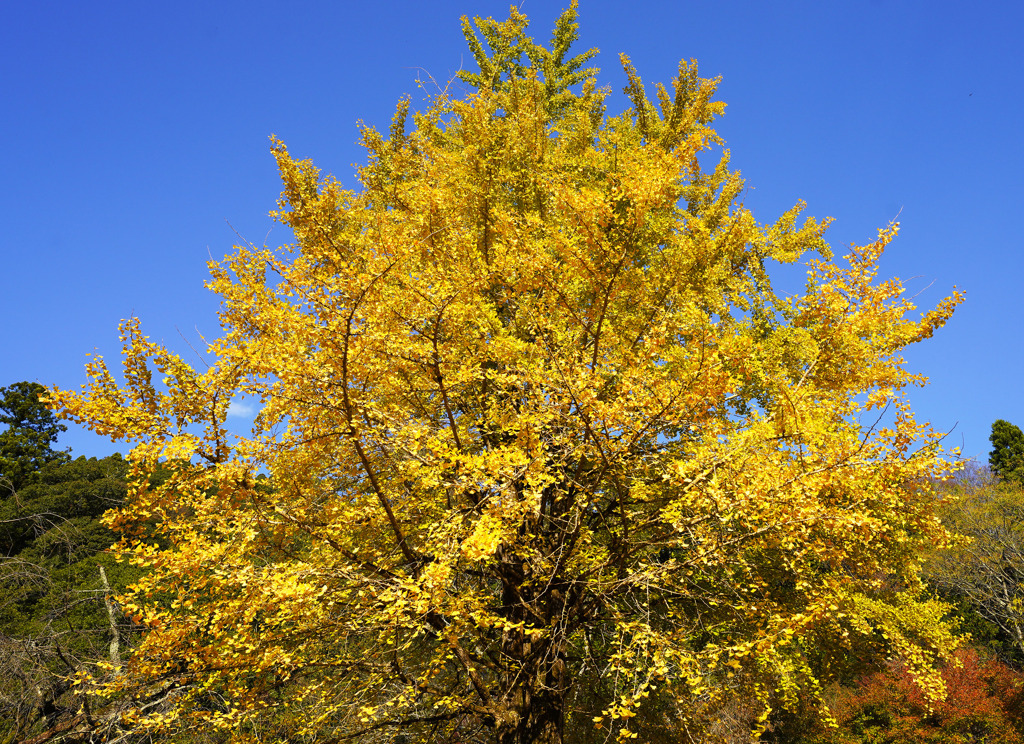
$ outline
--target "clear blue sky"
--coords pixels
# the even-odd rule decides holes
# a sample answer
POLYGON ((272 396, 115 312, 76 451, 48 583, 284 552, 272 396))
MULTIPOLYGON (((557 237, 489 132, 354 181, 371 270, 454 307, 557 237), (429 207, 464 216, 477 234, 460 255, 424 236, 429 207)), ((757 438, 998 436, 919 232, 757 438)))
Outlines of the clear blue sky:
MULTIPOLYGON (((352 185, 352 164, 360 161, 356 121, 387 127, 396 100, 427 73, 442 82, 471 62, 458 26, 461 14, 507 17, 507 2, 460 1, 351 3, 326 0, 146 3, 37 1, 7 4, 0 34, 0 174, 0 249, 2 256, 0 386, 24 379, 68 387, 82 384, 87 351, 116 357, 118 320, 136 313, 149 335, 187 354, 198 333, 215 336, 217 300, 203 288, 207 259, 229 253, 237 233, 258 244, 288 242, 287 232, 268 217, 280 190, 267 138, 273 132, 298 154, 352 185)), ((1022 314, 1024 247, 1021 231, 1024 115, 1024 6, 1018 3, 887 0, 836 2, 581 0, 581 49, 599 47, 603 83, 623 87, 616 55, 626 51, 647 82, 669 81, 680 58, 697 58, 704 76, 722 76, 720 96, 729 106, 719 128, 749 186, 745 202, 765 222, 803 198, 811 214, 836 218, 829 238, 838 255, 851 242, 864 243, 898 214, 904 229, 882 265, 882 274, 902 277, 925 309, 959 286, 968 299, 945 330, 910 352, 910 368, 931 376, 930 387, 912 394, 913 407, 971 456, 987 457, 989 425, 998 417, 1024 425, 1022 314)), ((547 40, 553 20, 568 0, 525 0, 534 35, 547 40)), ((76 455, 106 455, 115 445, 75 429, 62 440, 76 455)))

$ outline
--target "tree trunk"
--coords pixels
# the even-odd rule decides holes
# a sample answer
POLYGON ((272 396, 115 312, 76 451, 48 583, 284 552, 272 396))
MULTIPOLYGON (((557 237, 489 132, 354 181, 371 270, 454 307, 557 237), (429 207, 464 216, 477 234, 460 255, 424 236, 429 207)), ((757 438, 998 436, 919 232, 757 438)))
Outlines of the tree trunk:
MULTIPOLYGON (((496 722, 496 744, 563 744, 565 699, 571 682, 566 676, 566 658, 567 638, 561 619, 566 616, 566 586, 561 577, 551 577, 541 592, 534 592, 531 565, 520 560, 502 561, 500 574, 503 584, 502 602, 509 610, 508 620, 521 625, 504 632, 501 644, 502 657, 507 660, 503 675, 500 698, 504 714, 496 722)), ((532 524, 530 529, 540 532, 540 526, 532 524)))
POLYGON ((534 673, 532 684, 522 684, 519 690, 515 691, 513 704, 509 706, 511 715, 505 725, 499 725, 497 739, 498 744, 562 744, 564 728, 564 710, 566 693, 564 660, 557 658, 552 662, 545 664, 534 673))
POLYGON ((503 643, 506 658, 519 660, 507 672, 504 695, 508 713, 504 721, 499 723, 497 733, 497 744, 563 744, 565 700, 568 686, 566 677, 565 640, 560 628, 556 626, 551 636, 543 638, 527 630, 519 629, 507 634, 503 643))

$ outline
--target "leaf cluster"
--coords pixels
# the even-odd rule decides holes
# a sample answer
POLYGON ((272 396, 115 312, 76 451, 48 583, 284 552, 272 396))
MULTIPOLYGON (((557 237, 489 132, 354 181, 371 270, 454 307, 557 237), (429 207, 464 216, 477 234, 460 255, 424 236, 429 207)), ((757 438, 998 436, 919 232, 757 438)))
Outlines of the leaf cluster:
POLYGON ((592 48, 579 55, 568 57, 572 45, 578 40, 577 1, 573 0, 568 9, 559 16, 548 47, 535 43, 526 33, 529 22, 516 6, 512 6, 509 19, 503 22, 477 18, 473 24, 468 17, 462 17, 462 29, 470 50, 479 68, 479 72, 459 71, 458 78, 475 89, 495 92, 503 89, 512 90, 516 82, 531 79, 541 82, 540 98, 548 115, 554 120, 575 102, 571 88, 592 79, 597 71, 594 67, 584 67, 599 51, 592 48))

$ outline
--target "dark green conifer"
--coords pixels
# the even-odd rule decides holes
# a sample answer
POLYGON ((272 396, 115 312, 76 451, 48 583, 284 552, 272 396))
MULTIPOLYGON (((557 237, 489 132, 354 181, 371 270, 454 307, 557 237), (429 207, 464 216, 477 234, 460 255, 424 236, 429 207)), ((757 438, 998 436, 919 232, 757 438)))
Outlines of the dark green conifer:
POLYGON ((1001 419, 993 423, 990 438, 993 448, 989 457, 989 463, 994 473, 1003 481, 1024 484, 1024 433, 1019 427, 1001 419))
POLYGON ((58 434, 67 430, 39 398, 46 393, 45 387, 38 383, 24 381, 0 388, 0 426, 6 425, 6 430, 0 432, 0 500, 18 491, 46 464, 66 462, 69 458, 68 453, 54 449, 58 434))

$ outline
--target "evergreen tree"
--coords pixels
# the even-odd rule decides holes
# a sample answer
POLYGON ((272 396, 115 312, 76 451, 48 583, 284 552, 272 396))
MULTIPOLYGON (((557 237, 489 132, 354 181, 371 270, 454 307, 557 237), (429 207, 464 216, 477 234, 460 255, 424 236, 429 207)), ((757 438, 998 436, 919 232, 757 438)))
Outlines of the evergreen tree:
POLYGON ((993 423, 990 438, 993 448, 989 457, 989 462, 992 469, 1002 480, 1024 484, 1024 433, 1019 427, 1001 419, 993 423))
POLYGON ((66 431, 66 426, 59 423, 54 415, 40 400, 40 395, 45 394, 46 389, 38 383, 22 381, 0 389, 0 424, 5 424, 8 428, 0 434, 0 499, 18 491, 44 465, 51 462, 66 462, 69 458, 66 452, 54 450, 53 446, 60 432, 66 431))

